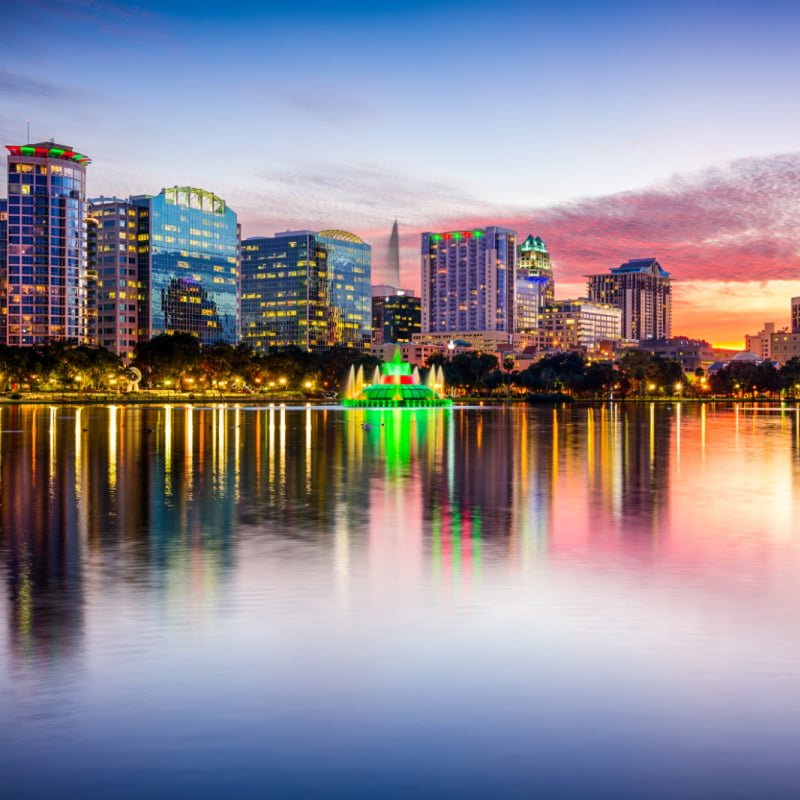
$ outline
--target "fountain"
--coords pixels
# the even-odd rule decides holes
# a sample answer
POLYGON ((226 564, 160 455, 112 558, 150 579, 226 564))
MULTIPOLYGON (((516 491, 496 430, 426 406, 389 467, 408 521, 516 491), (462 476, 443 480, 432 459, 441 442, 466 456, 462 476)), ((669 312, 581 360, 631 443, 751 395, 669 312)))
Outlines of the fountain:
MULTIPOLYGON (((363 386, 363 373, 360 368, 353 384, 354 393, 350 394, 346 392, 342 404, 347 407, 374 408, 417 408, 451 406, 452 400, 443 396, 431 386, 427 386, 420 382, 419 371, 407 363, 402 361, 401 351, 397 349, 393 360, 383 365, 379 381, 374 379, 379 376, 373 376, 373 383, 363 386), (359 386, 359 374, 362 378, 359 386)), ((433 383, 436 379, 435 368, 431 368, 429 375, 433 374, 433 383)), ((440 384, 443 387, 443 372, 439 372, 440 384)))

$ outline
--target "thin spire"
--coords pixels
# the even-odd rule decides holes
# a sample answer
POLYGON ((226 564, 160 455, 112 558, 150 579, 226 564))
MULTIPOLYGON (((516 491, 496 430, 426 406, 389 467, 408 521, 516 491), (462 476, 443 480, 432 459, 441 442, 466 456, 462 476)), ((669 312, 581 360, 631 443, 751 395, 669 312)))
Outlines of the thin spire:
POLYGON ((398 223, 395 219, 392 229, 388 247, 387 268, 387 277, 389 284, 396 288, 400 288, 400 271, 399 248, 399 240, 398 223))

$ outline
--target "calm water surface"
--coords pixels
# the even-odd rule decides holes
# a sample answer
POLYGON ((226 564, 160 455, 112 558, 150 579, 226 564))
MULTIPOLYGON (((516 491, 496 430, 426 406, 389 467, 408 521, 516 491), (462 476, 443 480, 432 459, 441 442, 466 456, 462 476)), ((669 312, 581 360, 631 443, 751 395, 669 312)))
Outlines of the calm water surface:
POLYGON ((551 409, 470 409, 388 412, 174 405, 153 407, 3 407, 0 416, 0 796, 12 798, 312 797, 797 798, 800 794, 800 417, 794 409, 677 405, 551 409))

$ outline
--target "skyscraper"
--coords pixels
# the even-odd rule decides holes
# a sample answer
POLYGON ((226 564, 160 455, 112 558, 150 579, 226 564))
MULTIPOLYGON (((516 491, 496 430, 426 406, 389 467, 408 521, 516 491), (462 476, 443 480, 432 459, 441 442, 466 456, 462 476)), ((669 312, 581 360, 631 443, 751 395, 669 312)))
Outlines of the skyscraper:
POLYGON ((661 266, 655 258, 631 259, 606 274, 588 276, 589 298, 594 301, 613 305, 622 311, 622 335, 625 340, 671 339, 671 289, 670 276, 661 266))
POLYGON ((328 250, 328 264, 330 284, 330 316, 331 336, 333 343, 361 348, 369 343, 371 338, 371 246, 356 235, 342 230, 331 229, 318 232, 317 239, 328 250))
POLYGON ((131 197, 129 203, 138 208, 138 338, 147 340, 163 333, 186 332, 198 336, 202 344, 235 343, 239 337, 239 229, 236 213, 218 196, 200 188, 176 186, 164 189, 157 195, 131 197))
POLYGON ((371 331, 370 281, 371 269, 371 247, 357 236, 344 231, 330 230, 319 232, 305 230, 281 232, 272 237, 247 238, 242 244, 242 339, 257 351, 264 351, 271 347, 294 345, 310 350, 340 345, 362 348, 369 339, 371 331))
POLYGON ((529 278, 539 278, 542 284, 542 299, 544 303, 552 303, 555 298, 553 272, 549 253, 545 244, 541 238, 537 236, 529 235, 518 247, 517 275, 529 278))
POLYGON ((516 253, 516 233, 512 230, 491 226, 485 228, 437 233, 422 233, 421 261, 422 273, 422 333, 449 333, 482 331, 505 332, 512 336, 514 329, 514 308, 516 253))
POLYGON ((117 198, 100 197, 90 200, 90 223, 89 256, 90 266, 96 273, 96 283, 95 296, 97 343, 123 357, 132 357, 138 338, 139 327, 138 320, 139 294, 138 261, 138 242, 141 207, 131 202, 117 198))
POLYGON ((86 167, 90 159, 68 147, 51 141, 28 145, 8 145, 8 231, 5 269, 0 277, 0 342, 15 346, 29 346, 53 340, 88 342, 87 328, 86 167))
POLYGON ((399 235, 397 219, 395 220, 392 229, 389 242, 387 258, 387 280, 389 284, 396 287, 400 287, 399 235))

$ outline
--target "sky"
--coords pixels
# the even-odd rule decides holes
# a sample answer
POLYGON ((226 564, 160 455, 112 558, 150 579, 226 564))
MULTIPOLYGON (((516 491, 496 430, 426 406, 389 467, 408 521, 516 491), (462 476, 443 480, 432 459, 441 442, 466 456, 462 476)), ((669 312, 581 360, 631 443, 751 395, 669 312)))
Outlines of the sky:
POLYGON ((29 119, 32 142, 52 138, 91 156, 89 191, 92 196, 155 193, 167 185, 195 185, 216 192, 238 212, 245 236, 302 228, 343 228, 357 233, 374 246, 374 282, 381 281, 392 221, 400 222, 404 285, 419 287, 419 232, 501 223, 544 238, 552 254, 559 297, 585 294, 584 274, 602 272, 632 257, 656 257, 674 278, 674 333, 707 338, 719 346, 739 346, 766 321, 788 325, 790 298, 800 294, 800 106, 796 98, 800 51, 796 44, 800 5, 784 2, 539 2, 412 0, 400 2, 157 2, 153 0, 42 0, 33 14, 25 4, 0 3, 4 44, 0 52, 0 135, 5 143, 24 143, 29 119))

